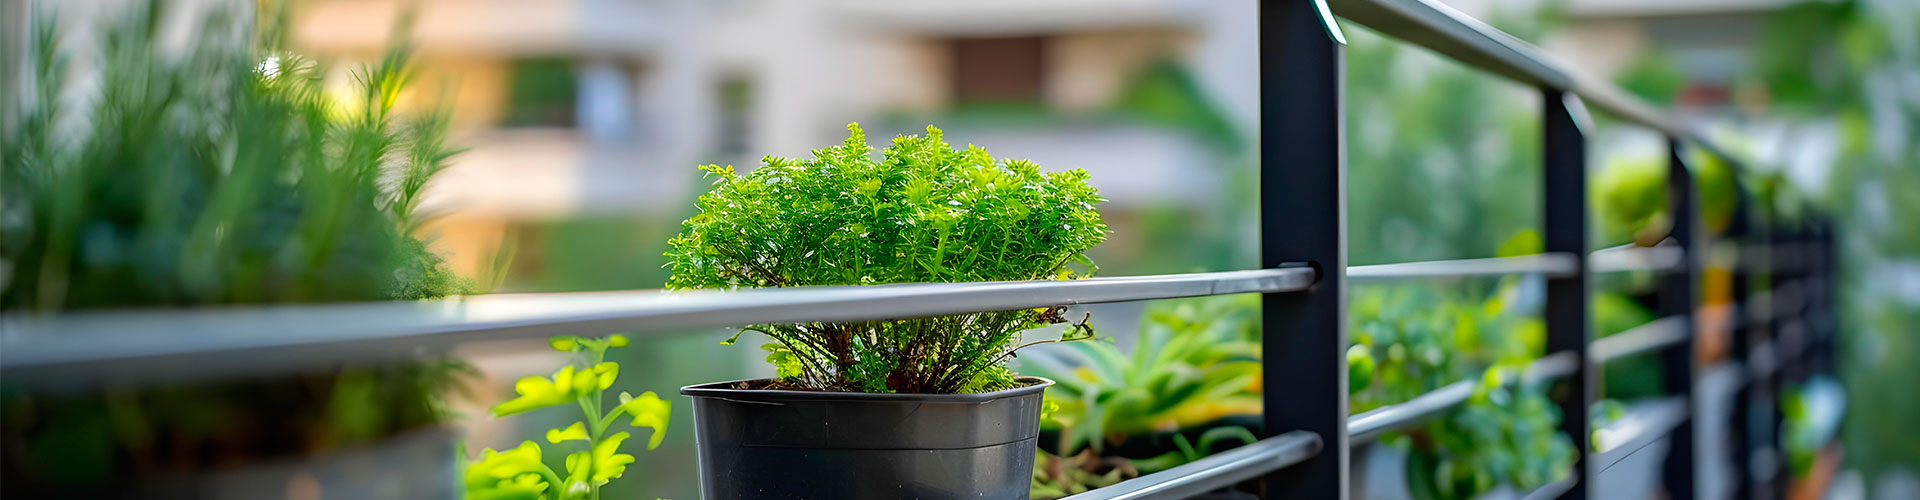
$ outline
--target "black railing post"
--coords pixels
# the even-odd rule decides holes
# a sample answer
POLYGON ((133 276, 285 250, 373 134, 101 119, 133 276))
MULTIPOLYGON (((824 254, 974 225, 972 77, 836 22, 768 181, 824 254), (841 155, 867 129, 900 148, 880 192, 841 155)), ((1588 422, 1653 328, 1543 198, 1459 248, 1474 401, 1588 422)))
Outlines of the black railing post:
POLYGON ((1669 446, 1663 469, 1662 482, 1670 500, 1692 500, 1697 494, 1695 479, 1696 462, 1695 439, 1698 422, 1697 414, 1699 407, 1695 386, 1697 369, 1695 359, 1697 327, 1696 316, 1699 300, 1697 288, 1704 258, 1698 200, 1692 176, 1684 163, 1679 141, 1669 138, 1668 211, 1673 222, 1670 236, 1684 253, 1683 267, 1662 276, 1659 294, 1659 304, 1663 317, 1683 317, 1684 340, 1664 350, 1661 355, 1666 392, 1684 399, 1687 410, 1685 420, 1668 435, 1669 446))
POLYGON ((1816 371, 1830 377, 1840 377, 1834 354, 1839 336, 1839 312, 1834 311, 1834 287, 1836 287, 1837 270, 1833 263, 1839 262, 1838 249, 1834 241, 1834 217, 1823 212, 1820 216, 1820 230, 1816 235, 1820 256, 1816 262, 1820 279, 1814 282, 1820 285, 1819 303, 1820 307, 1820 340, 1816 371))
POLYGON ((1562 420, 1561 429, 1573 442, 1576 454, 1571 473, 1578 483, 1561 496, 1567 499, 1585 499, 1591 496, 1593 481, 1588 471, 1590 446, 1589 406, 1594 399, 1593 364, 1589 356, 1589 298, 1587 261, 1587 204, 1585 134, 1586 111, 1577 96, 1557 89, 1543 88, 1544 121, 1543 230, 1545 251, 1569 254, 1577 258, 1579 273, 1547 279, 1544 316, 1546 327, 1546 353, 1572 351, 1579 360, 1578 369, 1561 381, 1556 393, 1562 420))
POLYGON ((1757 478, 1755 499, 1785 498, 1785 454, 1780 445, 1783 416, 1780 405, 1783 385, 1782 372, 1787 362, 1781 317, 1783 303, 1780 293, 1785 282, 1783 246, 1786 241, 1780 212, 1775 199, 1764 199, 1766 219, 1764 245, 1759 264, 1766 275, 1768 295, 1759 321, 1768 347, 1769 370, 1760 379, 1758 409, 1760 450, 1757 467, 1765 471, 1764 476, 1757 478))
POLYGON ((1263 297, 1264 433, 1269 436, 1302 429, 1320 436, 1321 453, 1303 463, 1275 472, 1263 481, 1266 498, 1346 499, 1348 492, 1347 384, 1345 311, 1346 215, 1343 97, 1344 61, 1339 32, 1324 4, 1313 0, 1264 1, 1260 6, 1261 140, 1261 232, 1262 266, 1269 268, 1292 262, 1311 262, 1320 273, 1316 287, 1304 293, 1270 294, 1263 297))
MULTIPOLYGON (((1732 466, 1730 484, 1731 498, 1738 499, 1754 498, 1751 458, 1758 448, 1754 440, 1753 415, 1755 391, 1751 382, 1751 352, 1756 343, 1752 333, 1755 327, 1749 319, 1755 305, 1752 301, 1752 268, 1746 250, 1752 239, 1756 202, 1744 188, 1737 188, 1733 218, 1721 241, 1733 247, 1736 257, 1731 269, 1733 277, 1731 287, 1732 297, 1728 321, 1732 330, 1729 355, 1738 371, 1730 415, 1728 443, 1730 450, 1729 462, 1732 466)), ((1736 186, 1741 185, 1739 177, 1745 171, 1732 164, 1732 159, 1722 158, 1734 173, 1736 186)))

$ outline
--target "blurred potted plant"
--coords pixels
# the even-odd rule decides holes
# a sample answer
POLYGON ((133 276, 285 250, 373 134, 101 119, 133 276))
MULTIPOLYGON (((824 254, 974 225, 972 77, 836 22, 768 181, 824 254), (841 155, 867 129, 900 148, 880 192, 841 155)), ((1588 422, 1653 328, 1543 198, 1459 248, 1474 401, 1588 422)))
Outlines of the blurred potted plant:
POLYGON ((1351 311, 1353 345, 1349 350, 1351 406, 1355 413, 1400 403, 1455 382, 1480 375, 1482 381, 1464 406, 1420 427, 1387 433, 1381 442, 1406 451, 1407 490, 1416 500, 1472 499, 1504 483, 1526 491, 1566 477, 1573 457, 1570 440, 1556 432, 1559 416, 1541 386, 1510 385, 1516 374, 1542 352, 1545 331, 1539 320, 1510 314, 1519 282, 1508 279, 1485 302, 1461 300, 1418 288, 1364 289, 1354 295, 1351 311))
MULTIPOLYGON (((37 23, 30 37, 29 88, 8 98, 5 133, 0 135, 1 232, 0 307, 15 315, 83 309, 430 298, 458 292, 466 287, 412 233, 422 221, 414 212, 422 188, 454 152, 445 146, 443 113, 403 122, 392 108, 407 78, 404 46, 359 73, 356 94, 338 97, 322 89, 317 64, 263 42, 245 43, 252 32, 233 11, 215 11, 183 54, 159 54, 155 19, 165 17, 158 6, 135 11, 102 37, 96 89, 68 101, 64 52, 56 49, 51 22, 37 23)), ((466 367, 454 360, 405 360, 305 374, 178 386, 123 380, 96 392, 49 394, 11 385, 4 391, 4 465, 7 496, 76 495, 260 498, 313 490, 326 497, 453 498, 458 483, 419 480, 424 477, 452 477, 452 433, 438 425, 446 415, 436 396, 453 388, 466 367)))
MULTIPOLYGON (((1258 425, 1260 360, 1258 295, 1234 295, 1152 303, 1143 314, 1131 357, 1109 342, 1080 342, 1039 350, 1022 357, 1022 371, 1058 381, 1046 398, 1059 409, 1043 422, 1046 433, 1055 436, 1042 459, 1082 464, 1125 463, 1121 478, 1163 470, 1227 448, 1257 440, 1247 426, 1258 425)), ((1069 477, 1049 469, 1049 477, 1069 477)))
POLYGON ((553 349, 574 355, 575 360, 550 377, 530 376, 515 382, 516 397, 493 407, 492 414, 502 417, 555 406, 578 405, 583 418, 565 427, 547 430, 544 437, 551 445, 581 440, 584 450, 565 455, 563 477, 544 461, 541 446, 530 439, 507 451, 484 450, 479 457, 468 462, 462 475, 468 500, 583 500, 600 498, 601 488, 624 474, 626 466, 634 462, 634 457, 620 452, 620 446, 631 434, 623 431, 608 433, 623 416, 630 426, 651 428, 647 449, 656 449, 664 439, 672 405, 649 391, 637 397, 621 391, 618 404, 604 411, 605 393, 618 379, 619 364, 604 360, 607 350, 630 344, 623 334, 602 338, 556 337, 548 342, 553 349))
MULTIPOLYGON (((1026 498, 1037 438, 1042 394, 1051 380, 1018 376, 1006 366, 1030 329, 1067 322, 1061 307, 872 321, 755 325, 741 329, 768 336, 767 359, 778 370, 775 378, 696 385, 681 390, 693 399, 704 495, 717 498, 854 498, 974 496, 988 498, 1026 498)), ((979 147, 953 149, 932 126, 925 136, 898 136, 876 161, 859 126, 849 125, 850 136, 842 145, 814 151, 812 160, 765 157, 763 166, 742 175, 728 167, 702 166, 716 181, 671 244, 669 290, 904 283, 1071 279, 1075 262, 1093 268, 1082 252, 1103 240, 1107 229, 1094 205, 1102 201, 1081 169, 1047 174, 1030 161, 994 159, 979 147)), ((1058 337, 1038 343, 1089 338, 1093 333, 1083 320, 1058 337)))

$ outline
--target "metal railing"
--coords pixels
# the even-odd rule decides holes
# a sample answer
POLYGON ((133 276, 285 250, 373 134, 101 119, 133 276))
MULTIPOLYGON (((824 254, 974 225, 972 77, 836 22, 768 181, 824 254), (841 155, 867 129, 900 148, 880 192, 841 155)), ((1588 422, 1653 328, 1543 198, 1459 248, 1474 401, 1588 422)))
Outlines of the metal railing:
POLYGON ((1405 402, 1349 416, 1347 389, 1345 296, 1348 282, 1533 274, 1546 278, 1547 352, 1519 377, 1532 382, 1556 381, 1562 426, 1579 452, 1570 477, 1528 493, 1527 498, 1588 498, 1596 479, 1621 459, 1660 439, 1668 442, 1662 484, 1671 499, 1695 498, 1697 379, 1709 371, 1735 374, 1731 448, 1706 450, 1739 459, 1736 498, 1768 498, 1783 495, 1786 475, 1776 459, 1770 471, 1748 478, 1748 456, 1778 456, 1779 389, 1813 370, 1829 369, 1834 329, 1830 307, 1832 238, 1825 221, 1800 229, 1767 224, 1760 204, 1744 201, 1726 237, 1744 244, 1735 270, 1734 337, 1729 361, 1703 370, 1694 359, 1702 242, 1692 179, 1679 154, 1683 147, 1701 148, 1736 166, 1736 160, 1664 115, 1607 83, 1576 77, 1526 43, 1429 0, 1288 0, 1262 3, 1259 15, 1263 96, 1261 270, 1057 281, 883 285, 665 294, 657 291, 497 295, 434 301, 0 316, 0 376, 19 384, 86 384, 117 378, 200 377, 338 363, 343 360, 411 354, 466 342, 787 322, 868 320, 1064 305, 1247 293, 1263 294, 1264 440, 1075 497, 1082 499, 1181 498, 1252 480, 1271 498, 1347 498, 1351 446, 1443 414, 1467 400, 1477 379, 1456 383, 1405 402), (1335 15, 1535 88, 1544 96, 1543 254, 1520 257, 1347 266, 1342 41, 1335 15), (1679 214, 1668 241, 1653 248, 1623 247, 1588 253, 1585 151, 1589 105, 1665 135, 1671 146, 1670 213, 1679 214), (1636 408, 1601 435, 1607 450, 1590 454, 1588 413, 1597 365, 1636 354, 1660 355, 1672 395, 1636 408), (1599 272, 1661 272, 1661 320, 1597 342, 1589 333, 1589 278, 1599 272), (1770 293, 1752 293, 1754 278, 1776 284, 1770 293))

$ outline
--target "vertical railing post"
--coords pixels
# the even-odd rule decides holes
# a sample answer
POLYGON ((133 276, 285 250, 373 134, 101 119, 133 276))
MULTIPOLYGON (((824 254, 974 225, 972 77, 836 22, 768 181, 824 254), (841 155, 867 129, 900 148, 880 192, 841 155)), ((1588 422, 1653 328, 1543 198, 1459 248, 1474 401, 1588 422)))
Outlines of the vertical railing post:
POLYGON ((1823 212, 1820 216, 1820 230, 1816 235, 1820 256, 1816 262, 1820 279, 1813 282, 1820 284, 1820 337, 1818 357, 1818 372, 1829 377, 1839 377, 1838 364, 1834 358, 1836 350, 1836 341, 1839 336, 1839 312, 1834 311, 1834 287, 1836 287, 1836 266, 1838 249, 1834 244, 1834 217, 1823 212))
POLYGON ((1317 285, 1305 293, 1269 294, 1263 297, 1264 433, 1269 436, 1296 430, 1310 431, 1322 438, 1320 454, 1305 462, 1273 473, 1264 480, 1265 498, 1345 499, 1348 494, 1347 384, 1345 311, 1346 215, 1343 97, 1344 75, 1342 38, 1324 2, 1317 0, 1262 1, 1259 14, 1261 91, 1261 230, 1262 266, 1269 268, 1304 261, 1317 267, 1317 285))
MULTIPOLYGON (((1755 305, 1752 301, 1752 265, 1747 260, 1747 250, 1752 240, 1756 202, 1744 188, 1737 188, 1734 216, 1722 240, 1734 248, 1735 260, 1732 266, 1732 296, 1729 321, 1732 331, 1729 354, 1738 371, 1729 422, 1730 430, 1728 438, 1731 450, 1732 475, 1730 481, 1731 498, 1740 499, 1753 498, 1751 458, 1757 449, 1753 427, 1754 393, 1751 374, 1752 350, 1757 343, 1752 333, 1755 327, 1750 320, 1755 305)), ((1743 185, 1738 177, 1745 171, 1730 164, 1736 186, 1743 185)))
POLYGON ((1668 212, 1673 222, 1671 236, 1684 255, 1682 269, 1669 271, 1660 278, 1659 305, 1663 317, 1683 317, 1684 340, 1662 351, 1663 374, 1667 393, 1684 399, 1687 410, 1685 420, 1668 435, 1669 446, 1663 469, 1662 482, 1671 500, 1690 500, 1696 497, 1696 461, 1695 438, 1699 420, 1697 416, 1699 407, 1695 385, 1697 373, 1695 352, 1697 329, 1696 316, 1699 300, 1697 291, 1701 264, 1705 256, 1701 242, 1699 206, 1693 179, 1684 162, 1680 142, 1669 137, 1668 212))
POLYGON ((1760 377, 1758 423, 1760 452, 1757 457, 1757 468, 1765 471, 1763 477, 1756 478, 1758 483, 1754 498, 1763 499, 1785 498, 1785 456, 1780 446, 1782 415, 1780 409, 1783 367, 1786 363, 1780 316, 1783 303, 1780 292, 1785 281, 1782 249, 1785 242, 1780 212, 1774 199, 1764 199, 1765 233, 1759 264, 1766 275, 1768 295, 1758 322, 1771 352, 1766 352, 1770 370, 1760 377))
POLYGON ((1585 135, 1586 111, 1577 96, 1557 89, 1543 88, 1544 121, 1543 230, 1545 251, 1575 255, 1579 273, 1547 278, 1545 314, 1547 352, 1573 352, 1579 361, 1577 371, 1560 381, 1556 394, 1562 419, 1561 429, 1573 442, 1576 453, 1571 474, 1578 482, 1561 497, 1568 499, 1585 499, 1591 496, 1593 481, 1588 471, 1590 440, 1588 407, 1595 396, 1592 363, 1589 354, 1589 298, 1587 260, 1587 204, 1585 135))

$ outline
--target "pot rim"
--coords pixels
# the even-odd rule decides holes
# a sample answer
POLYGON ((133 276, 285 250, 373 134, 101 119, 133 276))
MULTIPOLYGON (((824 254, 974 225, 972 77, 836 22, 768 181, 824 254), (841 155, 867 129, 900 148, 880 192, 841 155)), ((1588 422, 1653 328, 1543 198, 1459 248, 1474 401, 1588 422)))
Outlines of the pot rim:
POLYGON ((747 379, 691 385, 680 388, 681 395, 697 398, 705 397, 710 398, 763 401, 857 401, 880 402, 961 403, 981 403, 1029 395, 1037 395, 1056 382, 1046 378, 1034 376, 1017 376, 1016 380, 1030 382, 1020 387, 983 393, 958 394, 879 393, 808 391, 765 389, 732 389, 733 385, 744 382, 768 379, 747 379))

